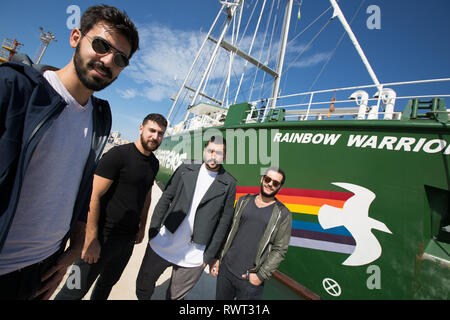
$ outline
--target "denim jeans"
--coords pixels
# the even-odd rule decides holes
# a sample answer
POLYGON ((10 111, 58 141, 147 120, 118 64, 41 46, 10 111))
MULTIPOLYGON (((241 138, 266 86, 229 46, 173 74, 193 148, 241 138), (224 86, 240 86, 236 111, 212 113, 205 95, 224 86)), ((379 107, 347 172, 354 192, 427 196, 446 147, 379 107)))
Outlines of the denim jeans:
POLYGON ((100 257, 96 263, 89 264, 80 258, 73 264, 78 268, 80 277, 79 286, 76 286, 76 282, 69 275, 64 286, 56 296, 54 300, 81 300, 89 290, 95 280, 99 277, 96 283, 90 298, 92 300, 107 300, 112 288, 119 280, 131 256, 135 243, 135 236, 131 237, 111 237, 104 240, 101 249, 100 257))
POLYGON ((237 277, 229 271, 226 265, 222 264, 220 267, 219 272, 217 279, 216 292, 216 300, 234 300, 235 298, 238 300, 261 300, 264 288, 264 283, 259 286, 255 286, 246 279, 237 277))

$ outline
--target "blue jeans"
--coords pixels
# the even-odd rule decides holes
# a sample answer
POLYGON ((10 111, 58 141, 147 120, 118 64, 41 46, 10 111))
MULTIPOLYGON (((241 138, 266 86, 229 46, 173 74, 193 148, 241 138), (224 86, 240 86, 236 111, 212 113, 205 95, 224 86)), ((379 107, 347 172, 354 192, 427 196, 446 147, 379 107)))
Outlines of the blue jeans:
POLYGON ((235 298, 238 300, 261 300, 264 288, 264 283, 259 286, 255 286, 246 279, 240 278, 230 272, 225 264, 220 265, 219 273, 217 278, 216 293, 216 300, 234 300, 235 298))

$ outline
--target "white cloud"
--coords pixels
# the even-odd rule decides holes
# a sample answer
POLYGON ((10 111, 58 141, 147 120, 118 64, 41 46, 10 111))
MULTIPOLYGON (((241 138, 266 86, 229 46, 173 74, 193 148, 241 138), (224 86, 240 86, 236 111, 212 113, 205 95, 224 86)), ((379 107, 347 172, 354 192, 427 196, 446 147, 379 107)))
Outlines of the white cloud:
MULTIPOLYGON (((152 101, 164 101, 175 95, 186 75, 205 37, 205 33, 189 30, 177 30, 158 24, 147 24, 139 27, 140 41, 141 50, 137 51, 130 66, 126 69, 125 74, 132 78, 137 84, 141 85, 143 89, 132 88, 118 91, 123 98, 128 99, 138 96, 143 96, 152 101)), ((209 88, 208 95, 221 97, 219 90, 228 68, 229 58, 228 54, 221 49, 217 57, 208 81, 209 88)), ((327 59, 328 53, 317 53, 301 59, 292 64, 292 68, 303 68, 317 64, 327 59)), ((269 60, 269 67, 275 69, 277 54, 273 52, 270 59, 267 55, 267 48, 268 43, 260 56, 261 47, 256 44, 252 51, 253 56, 264 61, 269 60)), ((235 58, 231 80, 237 83, 241 75, 245 62, 240 58, 235 58)), ((198 63, 205 67, 214 44, 208 41, 205 56, 200 57, 198 63)), ((304 49, 304 45, 298 44, 289 48, 287 55, 292 59, 304 49)), ((250 36, 241 39, 239 46, 242 50, 248 52, 251 40, 250 36)), ((194 73, 188 83, 195 89, 200 78, 200 73, 194 73)), ((254 74, 255 66, 248 64, 246 70, 248 76, 254 74)), ((277 49, 280 44, 274 43, 273 48, 277 49)), ((288 58, 285 67, 290 64, 288 58)))
POLYGON ((322 62, 328 59, 329 53, 316 53, 311 56, 301 59, 293 64, 292 67, 296 67, 301 68, 313 66, 322 62))
POLYGON ((137 96, 138 94, 138 92, 134 89, 128 89, 124 90, 117 88, 116 90, 122 98, 127 99, 131 99, 137 96))
POLYGON ((143 94, 148 100, 157 102, 168 98, 173 92, 172 88, 170 86, 158 85, 153 85, 155 86, 145 88, 143 91, 143 94))
POLYGON ((146 85, 145 89, 140 94, 153 101, 159 101, 167 99, 177 91, 179 86, 187 73, 204 36, 198 32, 174 30, 164 26, 151 24, 143 26, 139 29, 141 42, 140 46, 141 50, 138 51, 133 59, 132 64, 126 71, 127 75, 136 81, 137 83, 146 85))

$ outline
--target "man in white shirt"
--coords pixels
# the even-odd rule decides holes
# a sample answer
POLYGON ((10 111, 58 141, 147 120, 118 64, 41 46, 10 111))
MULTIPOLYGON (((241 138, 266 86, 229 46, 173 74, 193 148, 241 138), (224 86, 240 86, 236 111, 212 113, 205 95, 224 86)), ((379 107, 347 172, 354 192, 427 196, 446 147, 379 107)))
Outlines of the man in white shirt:
POLYGON ((226 141, 220 136, 212 136, 206 144, 203 154, 204 162, 200 165, 183 164, 174 172, 153 212, 149 233, 150 240, 136 281, 136 294, 139 300, 149 300, 153 293, 156 281, 167 267, 173 266, 171 281, 165 298, 174 300, 183 298, 195 285, 199 279, 204 268, 212 263, 217 256, 226 236, 232 220, 236 190, 236 180, 223 168, 222 163, 226 155, 226 141))

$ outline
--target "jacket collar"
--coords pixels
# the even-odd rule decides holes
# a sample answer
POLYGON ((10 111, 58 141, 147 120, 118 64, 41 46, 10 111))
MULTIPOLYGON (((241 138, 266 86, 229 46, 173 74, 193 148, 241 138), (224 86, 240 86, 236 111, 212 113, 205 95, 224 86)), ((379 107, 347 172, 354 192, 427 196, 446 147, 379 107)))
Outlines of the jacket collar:
MULTIPOLYGON (((228 172, 224 169, 223 165, 220 165, 220 166, 217 177, 216 179, 221 180, 225 183, 229 184, 228 183, 225 177, 225 174, 228 172)), ((187 167, 189 170, 196 173, 196 175, 197 177, 200 170, 200 169, 204 162, 200 163, 202 164, 188 164, 187 167)))
MULTIPOLYGON (((229 183, 225 176, 226 171, 221 164, 217 176, 203 197, 200 203, 203 203, 212 199, 222 194, 226 191, 226 187, 229 183)), ((187 167, 189 170, 182 177, 186 191, 187 199, 192 200, 194 194, 199 173, 202 164, 198 164, 188 165, 187 167)))

